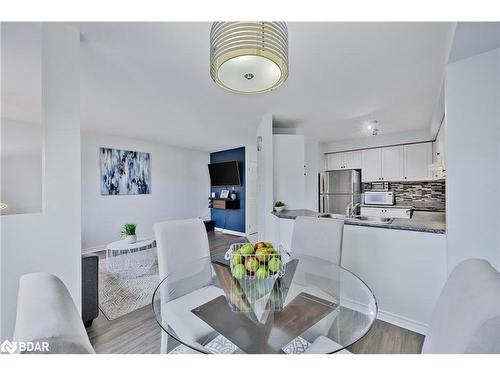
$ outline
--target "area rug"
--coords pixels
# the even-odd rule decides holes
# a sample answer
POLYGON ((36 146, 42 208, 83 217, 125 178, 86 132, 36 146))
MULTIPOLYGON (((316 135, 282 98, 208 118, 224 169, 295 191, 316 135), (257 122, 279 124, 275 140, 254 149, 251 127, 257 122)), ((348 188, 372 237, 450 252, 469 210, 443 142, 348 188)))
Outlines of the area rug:
POLYGON ((159 285, 158 266, 156 262, 147 273, 141 276, 133 278, 121 278, 112 273, 107 272, 106 265, 106 259, 99 260, 99 308, 108 320, 113 320, 147 305, 151 304, 153 294, 155 289, 159 285))

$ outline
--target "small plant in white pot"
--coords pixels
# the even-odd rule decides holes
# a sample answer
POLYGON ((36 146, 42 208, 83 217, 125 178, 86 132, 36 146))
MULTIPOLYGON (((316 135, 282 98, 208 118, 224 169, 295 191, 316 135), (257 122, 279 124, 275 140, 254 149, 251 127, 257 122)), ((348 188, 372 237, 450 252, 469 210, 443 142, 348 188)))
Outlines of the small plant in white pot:
POLYGON ((281 201, 276 201, 274 205, 274 207, 275 211, 280 212, 285 208, 285 203, 281 201))
POLYGON ((127 223, 129 224, 124 224, 122 228, 122 235, 128 243, 134 243, 137 241, 136 228, 136 224, 135 224, 127 223))

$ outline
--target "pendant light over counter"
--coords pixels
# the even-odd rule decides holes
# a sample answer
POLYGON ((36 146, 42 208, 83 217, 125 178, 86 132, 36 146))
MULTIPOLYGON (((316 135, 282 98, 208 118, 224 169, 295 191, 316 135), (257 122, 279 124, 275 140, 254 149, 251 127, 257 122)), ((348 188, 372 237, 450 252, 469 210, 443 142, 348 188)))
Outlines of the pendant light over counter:
POLYGON ((229 91, 240 94, 259 94, 274 90, 280 86, 288 78, 288 33, 286 24, 282 22, 214 22, 211 29, 210 45, 211 76, 215 83, 229 91))

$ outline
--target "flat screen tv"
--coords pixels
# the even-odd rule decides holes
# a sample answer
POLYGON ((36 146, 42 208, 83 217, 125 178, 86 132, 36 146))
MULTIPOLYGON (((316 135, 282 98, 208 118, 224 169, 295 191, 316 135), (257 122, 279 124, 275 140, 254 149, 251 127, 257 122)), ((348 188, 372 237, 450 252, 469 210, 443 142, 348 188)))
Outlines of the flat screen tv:
POLYGON ((240 186, 241 184, 239 169, 237 161, 230 161, 228 162, 212 163, 208 165, 211 183, 212 186, 240 186))

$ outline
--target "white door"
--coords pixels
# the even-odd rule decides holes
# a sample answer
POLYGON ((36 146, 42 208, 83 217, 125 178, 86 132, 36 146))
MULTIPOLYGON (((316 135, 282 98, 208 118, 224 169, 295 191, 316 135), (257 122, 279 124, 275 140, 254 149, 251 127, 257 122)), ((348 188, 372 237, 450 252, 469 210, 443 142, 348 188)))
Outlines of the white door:
POLYGON ((425 142, 427 143, 422 143, 407 145, 404 146, 404 181, 419 181, 432 179, 429 172, 429 166, 432 162, 432 142, 425 142))
POLYGON ((395 146, 393 147, 385 147, 381 149, 381 157, 382 171, 381 176, 383 181, 400 181, 404 179, 404 153, 403 146, 395 146))
POLYGON ((333 154, 327 154, 327 164, 326 169, 329 170, 338 170, 343 169, 344 164, 343 153, 335 153, 333 154))
POLYGON ((380 181, 381 179, 381 149, 369 149, 361 151, 361 173, 363 182, 380 181))
POLYGON ((344 164, 344 168, 347 169, 360 169, 362 166, 361 155, 361 151, 354 151, 350 152, 347 152, 343 153, 344 164))
POLYGON ((257 161, 247 161, 246 164, 246 229, 247 235, 253 234, 258 231, 257 222, 257 161))

